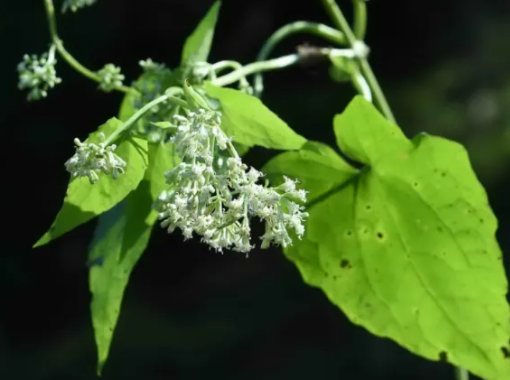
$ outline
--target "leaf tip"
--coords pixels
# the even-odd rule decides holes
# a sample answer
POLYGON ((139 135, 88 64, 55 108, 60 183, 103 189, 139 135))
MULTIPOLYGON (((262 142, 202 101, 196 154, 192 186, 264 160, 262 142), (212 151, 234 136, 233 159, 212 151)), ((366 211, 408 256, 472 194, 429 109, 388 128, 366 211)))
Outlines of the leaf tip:
POLYGON ((36 241, 36 243, 31 247, 34 249, 42 246, 46 244, 50 241, 50 239, 52 238, 48 237, 48 233, 45 233, 40 239, 36 241))

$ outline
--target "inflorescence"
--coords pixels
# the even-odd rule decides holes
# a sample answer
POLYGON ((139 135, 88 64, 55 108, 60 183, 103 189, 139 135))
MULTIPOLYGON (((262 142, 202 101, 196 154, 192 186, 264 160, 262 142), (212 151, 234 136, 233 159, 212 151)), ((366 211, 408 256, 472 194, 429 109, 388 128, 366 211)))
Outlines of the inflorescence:
POLYGON ((101 80, 99 86, 100 89, 106 92, 110 92, 123 86, 123 82, 125 77, 121 72, 121 68, 114 65, 110 63, 105 65, 102 69, 97 72, 101 80))
POLYGON ((263 186, 257 183, 263 175, 259 170, 245 166, 235 151, 230 140, 220 128, 221 116, 219 112, 200 110, 196 113, 190 112, 187 117, 177 115, 173 117, 178 123, 176 134, 170 139, 174 144, 181 163, 165 174, 168 183, 173 189, 161 193, 157 205, 161 226, 171 232, 178 228, 182 231, 185 239, 189 239, 195 233, 201 236, 203 241, 216 250, 231 249, 242 252, 248 252, 254 247, 250 241, 250 219, 255 216, 265 222, 265 233, 262 237, 262 248, 267 248, 271 243, 285 247, 293 243, 287 229, 292 228, 300 239, 304 232, 303 221, 308 215, 296 201, 306 202, 306 191, 296 189, 296 182, 286 177, 283 184, 274 188, 263 186), (218 155, 219 151, 229 151, 230 157, 226 158, 218 155))
POLYGON ((102 173, 113 176, 116 180, 120 174, 123 174, 127 165, 125 161, 113 152, 118 147, 114 144, 108 146, 105 142, 105 135, 102 133, 98 133, 101 142, 97 144, 93 143, 83 142, 76 138, 74 141, 76 146, 76 152, 65 164, 66 170, 71 173, 73 178, 80 177, 88 177, 91 184, 95 184, 99 179, 98 173, 102 173))
POLYGON ((19 80, 18 87, 21 91, 26 89, 30 90, 27 96, 28 101, 39 100, 47 96, 47 91, 62 82, 61 78, 57 77, 55 66, 57 62, 55 55, 56 46, 52 45, 49 51, 43 54, 39 57, 36 55, 24 55, 22 62, 18 64, 17 70, 19 75, 19 80))

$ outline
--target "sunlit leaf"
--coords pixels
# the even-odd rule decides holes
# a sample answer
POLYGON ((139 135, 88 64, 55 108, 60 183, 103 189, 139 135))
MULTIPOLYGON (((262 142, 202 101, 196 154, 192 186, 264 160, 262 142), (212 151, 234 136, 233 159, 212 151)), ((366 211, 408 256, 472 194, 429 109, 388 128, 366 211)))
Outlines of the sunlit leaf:
POLYGON ((510 311, 506 300, 507 284, 499 246, 495 238, 497 222, 490 208, 486 193, 473 172, 465 149, 455 142, 423 134, 409 141, 398 127, 385 120, 370 103, 357 96, 343 114, 335 117, 335 131, 339 147, 347 155, 366 166, 358 173, 333 176, 331 172, 317 168, 316 157, 310 157, 308 166, 302 162, 304 156, 292 156, 286 153, 287 161, 277 164, 286 171, 295 164, 303 170, 293 172, 306 184, 309 178, 325 183, 329 180, 333 184, 320 188, 310 206, 305 236, 284 252, 296 264, 306 282, 322 289, 330 300, 344 311, 353 322, 363 326, 375 335, 391 338, 414 353, 432 360, 446 360, 488 380, 510 379, 510 311))
POLYGON ((193 64, 197 62, 207 62, 213 40, 215 27, 216 25, 221 2, 217 0, 213 5, 190 36, 186 39, 182 53, 181 64, 182 66, 193 64))
POLYGON ((206 82, 205 89, 208 95, 213 98, 219 100, 222 114, 222 127, 227 135, 233 137, 234 141, 249 147, 256 146, 261 146, 266 148, 286 150, 295 149, 299 149, 307 140, 295 132, 282 120, 268 108, 257 98, 234 89, 218 87, 206 82))
POLYGON ((92 318, 98 354, 98 365, 97 370, 100 374, 107 359, 120 312, 123 295, 129 280, 130 274, 146 248, 150 237, 152 228, 157 218, 157 214, 152 208, 152 204, 160 193, 166 186, 164 173, 173 167, 171 146, 161 144, 149 144, 149 165, 144 178, 137 189, 128 195, 124 201, 106 213, 100 216, 89 254, 89 262, 99 263, 91 266, 89 282, 93 297, 91 305, 92 318))

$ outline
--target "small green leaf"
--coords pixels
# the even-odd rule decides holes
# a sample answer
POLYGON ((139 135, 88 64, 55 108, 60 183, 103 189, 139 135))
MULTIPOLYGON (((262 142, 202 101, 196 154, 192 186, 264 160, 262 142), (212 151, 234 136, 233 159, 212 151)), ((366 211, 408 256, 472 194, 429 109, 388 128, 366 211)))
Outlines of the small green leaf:
MULTIPOLYGON (((49 230, 39 240, 33 247, 41 246, 110 209, 124 199, 128 193, 137 188, 144 175, 147 165, 147 142, 136 138, 131 138, 121 142, 115 152, 128 164, 126 172, 116 179, 110 176, 100 175, 100 179, 97 183, 92 185, 87 178, 77 178, 70 180, 63 206, 49 230)), ((112 118, 95 132, 90 135, 86 142, 98 141, 97 133, 102 132, 108 136, 123 124, 117 119, 112 118)))
POLYGON ((350 81, 353 75, 359 71, 357 64, 354 60, 344 57, 331 57, 331 65, 329 69, 330 78, 337 82, 345 82, 350 81))
POLYGON ((181 66, 191 65, 198 62, 207 62, 211 47, 214 35, 214 31, 217 21, 219 10, 221 5, 221 1, 216 1, 202 20, 193 32, 187 39, 184 45, 181 62, 181 66))
MULTIPOLYGON (((295 165, 303 169, 300 177, 304 183, 311 178, 317 181, 333 183, 316 190, 324 193, 310 204, 305 236, 285 251, 286 256, 296 264, 306 282, 322 289, 330 300, 344 311, 351 321, 366 328, 375 335, 392 339, 412 352, 432 360, 446 360, 488 380, 502 380, 510 378, 509 342, 510 338, 510 310, 506 300, 507 284, 500 249, 495 238, 497 221, 490 208, 486 193, 473 172, 465 149, 457 143, 423 134, 409 141, 398 127, 384 119, 371 104, 357 96, 343 114, 335 117, 335 131, 338 143, 344 153, 366 165, 362 171, 348 179, 318 169, 315 156, 307 167, 302 156, 296 157, 295 165)), ((293 167, 289 157, 283 170, 293 167)))
POLYGON ((124 201, 106 213, 100 216, 89 254, 89 261, 102 263, 91 267, 89 281, 93 297, 91 305, 92 318, 98 354, 98 374, 100 374, 107 359, 120 311, 123 295, 132 270, 147 247, 153 225, 157 219, 157 213, 152 209, 152 205, 160 193, 166 187, 164 173, 173 167, 172 159, 172 147, 160 143, 149 145, 149 165, 144 178, 137 189, 129 194, 124 201))
POLYGON ((185 80, 183 85, 184 93, 186 99, 189 106, 191 110, 196 111, 201 108, 206 110, 210 110, 210 106, 202 96, 191 86, 187 80, 185 80))
POLYGON ((173 124, 167 121, 162 121, 164 122, 151 122, 151 125, 155 126, 162 129, 171 129, 175 127, 176 126, 172 125, 173 124))
POLYGON ((233 137, 234 141, 245 145, 249 147, 258 146, 273 149, 287 150, 298 149, 306 143, 306 139, 293 131, 288 125, 269 109, 257 98, 234 89, 217 87, 209 83, 205 83, 205 90, 210 97, 218 99, 221 104, 220 109, 222 113, 222 127, 228 136, 233 137))

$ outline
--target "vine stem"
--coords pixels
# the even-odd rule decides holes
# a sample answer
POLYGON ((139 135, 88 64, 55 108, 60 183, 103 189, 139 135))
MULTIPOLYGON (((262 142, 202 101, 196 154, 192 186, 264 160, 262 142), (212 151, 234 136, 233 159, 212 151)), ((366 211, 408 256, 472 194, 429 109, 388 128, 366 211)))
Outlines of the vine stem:
MULTIPOLYGON (((341 46, 347 42, 343 33, 326 25, 318 23, 305 21, 297 21, 281 27, 269 37, 262 47, 257 57, 257 61, 262 61, 266 60, 277 45, 286 38, 292 35, 300 33, 306 33, 316 35, 341 46)), ((261 73, 257 73, 255 77, 254 90, 256 96, 260 96, 263 90, 263 77, 261 73)))
POLYGON ((166 90, 165 94, 154 99, 150 102, 146 104, 135 113, 117 129, 109 136, 105 142, 105 145, 108 145, 116 139, 120 134, 128 129, 142 117, 146 113, 151 109, 157 105, 164 102, 169 101, 180 107, 187 107, 187 103, 183 100, 172 95, 180 94, 184 93, 181 87, 172 87, 166 90))
POLYGON ((363 41, 365 37, 367 26, 367 17, 366 0, 354 0, 354 34, 358 40, 363 41))
POLYGON ((247 76, 258 72, 267 71, 284 68, 295 64, 299 62, 300 58, 299 54, 291 54, 274 59, 265 61, 251 63, 241 68, 226 75, 212 80, 212 84, 219 86, 225 86, 234 83, 243 78, 247 76))
MULTIPOLYGON (((47 16, 50 34, 53 43, 59 53, 70 66, 84 76, 94 81, 100 83, 102 78, 98 74, 84 66, 71 55, 65 48, 63 42, 58 35, 54 4, 53 5, 53 0, 44 0, 45 8, 47 16)), ((133 89, 126 86, 121 86, 115 89, 124 93, 132 93, 133 89)))
MULTIPOLYGON (((361 72, 369 84, 374 95, 374 100, 382 112, 388 120, 395 123, 396 122, 395 118, 380 86, 366 58, 362 57, 358 57, 361 72)), ((344 33, 348 43, 353 49, 358 41, 358 40, 340 9, 334 0, 321 0, 325 8, 336 27, 344 33)), ((358 33, 364 34, 365 27, 363 27, 364 23, 366 26, 366 11, 364 15, 355 16, 358 25, 358 33)), ((360 0, 355 0, 356 4, 355 11, 361 9, 361 5, 357 4, 360 0)))

